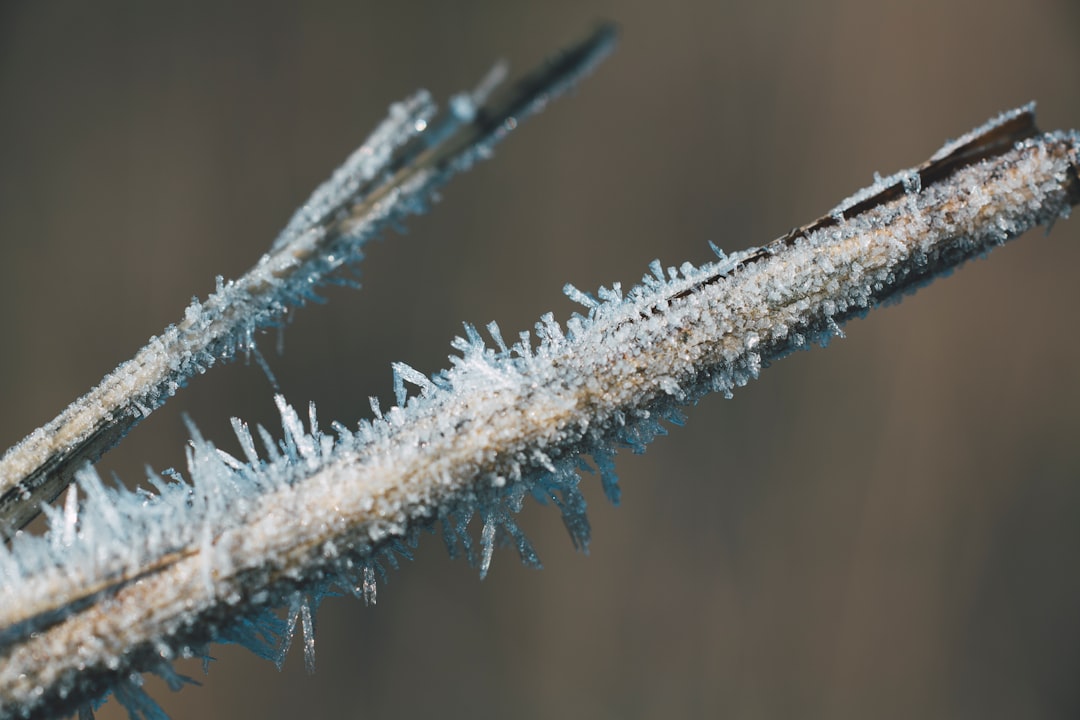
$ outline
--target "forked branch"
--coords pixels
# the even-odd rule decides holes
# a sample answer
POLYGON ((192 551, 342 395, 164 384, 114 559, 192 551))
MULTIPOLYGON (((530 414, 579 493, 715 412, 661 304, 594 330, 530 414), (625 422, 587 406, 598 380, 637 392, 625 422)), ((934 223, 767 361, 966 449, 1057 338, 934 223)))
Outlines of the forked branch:
MULTIPOLYGON (((193 431, 187 483, 150 477, 157 494, 106 488, 92 471, 83 471, 62 510, 48 510, 50 528, 44 537, 16 537, 0 559, 0 718, 45 715, 80 706, 111 691, 140 713, 151 703, 138 689, 139 672, 156 672, 179 684, 170 662, 178 657, 203 655, 210 642, 239 642, 268 657, 280 659, 298 623, 305 628, 305 649, 312 652, 311 618, 322 595, 340 589, 371 601, 383 563, 396 563, 423 530, 440 529, 452 553, 461 551, 486 572, 499 537, 510 541, 528 564, 539 560, 512 517, 529 495, 557 505, 576 545, 588 544, 589 529, 578 481, 590 455, 611 500, 619 498, 612 457, 618 447, 642 448, 682 406, 713 390, 728 394, 790 351, 831 338, 843 322, 957 267, 1037 225, 1051 223, 1080 201, 1080 133, 1038 133, 1030 106, 1003 115, 944 147, 923 165, 893 175, 842 202, 832 212, 762 247, 679 269, 654 264, 640 285, 624 293, 619 284, 590 294, 567 285, 565 292, 586 309, 561 326, 550 314, 511 344, 490 324, 490 343, 468 325, 451 368, 429 376, 403 364, 395 365, 396 406, 351 430, 335 424, 331 433, 320 428, 313 406, 306 423, 281 397, 282 439, 258 428, 262 453, 246 424, 234 422, 244 458, 222 452, 193 431), (479 543, 469 533, 473 517, 480 519, 479 543), (272 611, 289 608, 284 623, 272 611), (409 397, 406 382, 420 391, 409 397)), ((379 218, 394 216, 412 183, 398 180, 376 204, 379 218)), ((484 127, 473 117, 463 127, 484 127)))
POLYGON ((255 334, 282 321, 289 308, 305 304, 320 286, 341 280, 339 269, 359 262, 363 245, 391 225, 425 209, 436 191, 452 177, 484 157, 513 127, 571 87, 611 50, 616 33, 612 25, 601 25, 583 41, 568 48, 505 90, 497 88, 506 70, 498 65, 473 92, 455 95, 445 116, 437 117, 437 107, 425 90, 391 107, 389 117, 295 215, 269 251, 246 274, 234 281, 218 281, 218 289, 205 301, 193 301, 180 322, 168 328, 55 418, 6 452, 0 460, 0 540, 19 530, 64 490, 78 467, 96 460, 196 374, 240 352, 258 355, 255 334))

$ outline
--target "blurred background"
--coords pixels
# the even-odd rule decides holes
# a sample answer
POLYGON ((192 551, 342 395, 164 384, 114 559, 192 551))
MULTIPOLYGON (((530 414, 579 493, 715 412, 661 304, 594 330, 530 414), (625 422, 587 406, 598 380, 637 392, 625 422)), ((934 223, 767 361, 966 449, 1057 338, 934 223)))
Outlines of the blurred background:
MULTIPOLYGON (((1037 98, 1042 128, 1080 127, 1080 4, 1067 0, 874 3, 704 0, 513 3, 490 1, 150 3, 101 1, 0 4, 0 293, 4 330, 0 362, 0 448, 48 420, 213 288, 214 276, 237 277, 265 250, 292 212, 384 115, 388 104, 423 86, 442 98, 474 84, 499 57, 523 71, 603 17, 621 24, 620 49, 576 93, 525 124, 486 162, 452 183, 432 212, 369 248, 361 291, 329 291, 330 303, 296 312, 281 357, 262 344, 287 398, 349 425, 368 415, 367 395, 392 398, 390 362, 400 359, 428 373, 444 367, 460 323, 498 321, 509 338, 551 309, 563 320, 574 309, 559 288, 636 282, 654 257, 666 265, 710 260, 707 240, 731 251, 763 243, 823 213, 873 177, 921 162, 943 143, 1005 109, 1037 98)), ((1023 238, 912 297, 847 326, 847 339, 781 361, 730 401, 713 396, 688 410, 689 422, 639 456, 620 455, 624 504, 608 507, 594 478, 585 479, 595 534, 590 556, 575 554, 555 511, 530 506, 523 520, 547 568, 525 570, 510 549, 498 554, 486 581, 427 537, 414 561, 380 587, 375 608, 351 599, 328 600, 318 616, 317 673, 308 677, 296 646, 282 673, 246 651, 218 646, 210 674, 185 665, 204 685, 173 694, 152 680, 151 693, 173 717, 767 718, 1074 717, 1080 712, 1080 449, 1077 442, 1080 220, 1023 238)), ((101 470, 137 482, 145 465, 183 467, 184 412, 225 448, 234 448, 228 417, 273 423, 272 389, 260 369, 236 362, 201 376, 101 462, 101 470)), ((100 717, 124 717, 112 702, 100 717)))

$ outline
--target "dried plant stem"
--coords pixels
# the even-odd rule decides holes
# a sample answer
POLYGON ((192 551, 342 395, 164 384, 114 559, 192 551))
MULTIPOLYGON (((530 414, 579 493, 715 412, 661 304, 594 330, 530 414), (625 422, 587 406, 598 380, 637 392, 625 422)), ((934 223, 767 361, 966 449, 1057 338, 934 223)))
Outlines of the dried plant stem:
POLYGON ((179 324, 172 325, 55 418, 6 452, 0 460, 0 539, 11 535, 34 517, 67 486, 78 466, 98 459, 142 419, 158 408, 194 375, 239 352, 258 354, 254 333, 281 323, 289 308, 302 305, 345 264, 358 262, 362 245, 389 225, 424 209, 436 190, 455 174, 488 155, 491 148, 517 124, 567 89, 611 50, 615 30, 604 24, 580 43, 571 46, 503 92, 495 88, 505 71, 499 65, 473 93, 455 96, 448 116, 435 121, 436 108, 425 91, 391 108, 391 115, 355 154, 302 208, 271 249, 249 272, 235 281, 219 282, 217 291, 204 302, 194 301, 179 324))
MULTIPOLYGON (((0 627, 8 627, 0 671, 0 717, 74 705, 212 641, 229 636, 229 628, 274 606, 297 605, 297 591, 317 596, 331 584, 367 596, 374 558, 439 522, 455 542, 474 513, 483 520, 481 567, 487 568, 497 529, 507 532, 527 561, 536 558, 509 516, 528 492, 560 501, 573 537, 584 544, 588 532, 576 500, 576 473, 584 454, 592 454, 607 482, 615 446, 641 444, 657 431, 657 418, 709 391, 731 392, 776 358, 837 333, 839 324, 1039 225, 1052 222, 1080 200, 1080 134, 1037 134, 1030 108, 1012 112, 949 145, 922 166, 898 174, 844 202, 834 212, 768 245, 699 267, 661 270, 624 296, 618 287, 591 296, 569 287, 567 293, 589 309, 562 328, 548 315, 536 327, 542 343, 535 349, 526 337, 509 349, 492 326, 496 348, 487 348, 476 333, 456 344, 463 354, 454 367, 430 378, 405 366, 397 367, 399 406, 352 434, 340 429, 335 439, 319 431, 313 415, 308 429, 283 403, 284 449, 260 461, 244 428, 238 430, 248 458, 243 464, 196 438, 190 462, 198 504, 219 502, 225 511, 192 512, 166 541, 146 542, 155 550, 132 552, 132 529, 105 540, 68 519, 59 519, 50 534, 77 543, 77 536, 94 535, 96 564, 88 568, 73 562, 39 569, 0 605, 0 627), (218 487, 247 483, 243 501, 228 501, 198 488, 207 477, 218 487), (421 395, 405 400, 405 381, 420 387, 421 395)), ((18 566, 16 558, 0 558, 0 569, 18 566)), ((97 494, 93 478, 83 484, 97 494)))

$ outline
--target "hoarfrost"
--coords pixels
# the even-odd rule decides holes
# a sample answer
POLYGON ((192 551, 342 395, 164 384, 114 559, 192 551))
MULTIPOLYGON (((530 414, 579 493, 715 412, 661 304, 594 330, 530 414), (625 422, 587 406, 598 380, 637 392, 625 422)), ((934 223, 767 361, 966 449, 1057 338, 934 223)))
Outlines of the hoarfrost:
POLYGON ((168 328, 55 419, 6 452, 0 460, 0 537, 12 534, 62 491, 80 462, 93 461, 149 413, 161 405, 193 376, 239 353, 254 357, 276 389, 276 381, 254 340, 259 332, 282 325, 290 308, 321 300, 316 290, 327 284, 341 281, 337 270, 360 261, 364 245, 383 231, 424 210, 448 180, 487 156, 510 129, 505 119, 513 119, 513 126, 571 87, 612 49, 615 29, 605 25, 582 42, 567 49, 497 99, 492 95, 506 71, 500 64, 470 93, 454 96, 450 112, 439 118, 430 95, 424 90, 391 107, 388 117, 325 183, 319 187, 291 219, 269 250, 246 275, 232 282, 218 278, 216 291, 204 301, 193 299, 180 322, 168 328))
POLYGON ((154 713, 128 681, 132 672, 155 669, 137 665, 138 649, 151 642, 169 656, 198 655, 208 641, 239 642, 280 662, 299 624, 309 668, 314 664, 314 611, 322 597, 339 589, 375 602, 377 582, 425 529, 439 530, 450 555, 462 555, 486 575, 500 539, 509 539, 527 564, 539 566, 539 557, 512 517, 528 495, 558 508, 575 547, 586 552, 591 534, 579 478, 591 456, 607 498, 619 502, 614 456, 618 447, 640 452, 671 423, 682 423, 679 407, 713 391, 728 393, 757 376, 766 363, 839 333, 839 325, 1032 227, 1059 217, 1076 198, 1075 175, 1080 135, 1057 132, 1029 139, 918 186, 853 214, 846 211, 767 246, 668 272, 655 261, 639 287, 586 294, 589 317, 578 316, 566 332, 549 312, 536 324, 537 345, 526 332, 508 349, 497 327, 488 325, 494 348, 469 324, 449 368, 429 377, 405 364, 394 365, 396 405, 384 413, 372 399, 374 417, 350 431, 336 424, 333 435, 321 431, 311 407, 308 426, 280 396, 281 440, 258 426, 266 450, 260 454, 246 424, 233 421, 245 460, 222 454, 192 426, 186 480, 149 477, 156 494, 107 487, 90 468, 78 473, 84 508, 75 520, 67 509, 51 513, 45 537, 19 536, 0 554, 0 653, 0 696, 22 708, 35 707, 44 690, 76 696, 101 690, 78 685, 76 668, 92 668, 140 714, 154 713), (287 621, 275 621, 271 608, 288 607, 287 621), (406 398, 405 381, 422 388, 420 395, 406 398), (109 597, 107 612, 96 602, 109 597))

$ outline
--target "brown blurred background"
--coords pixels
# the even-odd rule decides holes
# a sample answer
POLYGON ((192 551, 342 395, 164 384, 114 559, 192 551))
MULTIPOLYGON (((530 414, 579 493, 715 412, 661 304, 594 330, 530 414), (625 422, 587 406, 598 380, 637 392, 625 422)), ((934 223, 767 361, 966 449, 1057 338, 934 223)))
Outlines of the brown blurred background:
MULTIPOLYGON (((709 260, 708 239, 731 251, 762 243, 818 215, 880 173, 919 163, 944 142, 1006 108, 1038 98, 1043 128, 1080 127, 1080 6, 1072 0, 913 2, 509 2, 430 0, 410 2, 247 3, 7 2, 0 6, 0 296, 5 337, 0 355, 0 447, 6 447, 52 416, 212 289, 214 275, 237 276, 258 257, 306 194, 366 136, 391 102, 424 85, 441 98, 471 85, 501 56, 521 72, 602 16, 621 23, 621 48, 577 93, 526 124, 489 161, 447 187, 442 204, 369 250, 361 292, 330 291, 331 303, 299 311, 272 366, 292 402, 317 401, 320 417, 352 423, 368 414, 366 395, 392 396, 389 362, 401 359, 429 373, 442 367, 461 321, 498 321, 509 338, 549 309, 564 319, 573 308, 559 288, 635 282, 655 256, 670 264, 709 260)), ((1080 711, 1080 452, 1077 441, 1080 220, 1024 238, 895 306, 848 325, 847 340, 782 361, 730 401, 714 396, 689 410, 689 423, 639 457, 620 456, 624 506, 612 510, 587 479, 595 536, 590 557, 575 554, 554 510, 530 508, 524 518, 547 569, 526 571, 509 549, 498 554, 487 581, 428 538, 416 562, 395 573, 372 609, 353 599, 327 600, 318 618, 317 673, 308 677, 296 647, 282 674, 244 650, 222 647, 203 685, 175 694, 152 682, 152 693, 174 717, 770 718, 1075 717, 1080 711)), ((271 388, 259 369, 239 362, 201 376, 100 464, 133 482, 145 467, 182 466, 183 412, 229 448, 228 417, 272 421, 271 388)))

